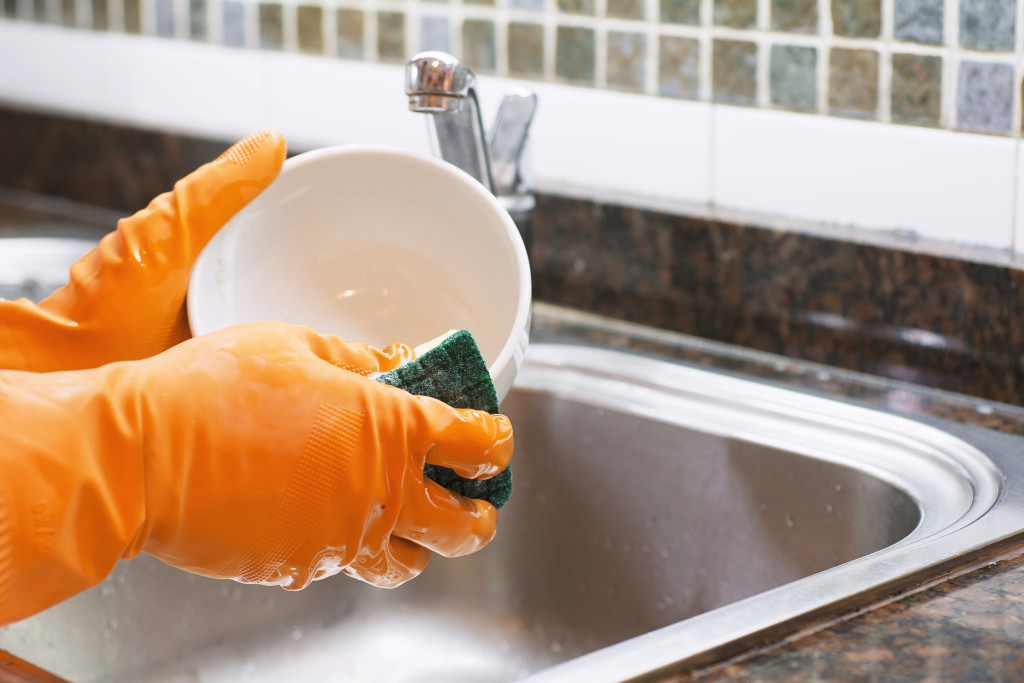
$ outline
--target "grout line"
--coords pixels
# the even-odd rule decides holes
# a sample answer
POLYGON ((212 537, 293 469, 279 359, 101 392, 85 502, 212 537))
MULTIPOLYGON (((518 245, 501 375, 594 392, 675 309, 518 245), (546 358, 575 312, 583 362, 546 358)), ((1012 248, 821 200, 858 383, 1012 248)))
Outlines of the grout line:
POLYGON ((824 115, 828 115, 829 91, 830 46, 834 44, 833 36, 834 32, 834 26, 831 13, 831 5, 830 0, 819 0, 819 31, 822 41, 817 50, 816 76, 817 96, 817 113, 824 115))
POLYGON ((596 87, 604 89, 608 87, 607 77, 608 65, 608 32, 614 24, 606 16, 606 0, 595 0, 595 14, 591 27, 594 33, 594 48, 595 52, 594 75, 594 83, 596 87))
POLYGON ((338 55, 337 26, 337 4, 332 0, 326 0, 323 6, 323 10, 321 32, 321 36, 324 55, 332 57, 338 55))
POLYGON ((1014 59, 1012 66, 1013 74, 1011 98, 1012 105, 1011 110, 1011 135, 1020 142, 1022 138, 1022 116, 1024 116, 1024 103, 1021 96, 1022 68, 1021 56, 1024 52, 1024 2, 1018 0, 1015 17, 1016 22, 1014 59))
POLYGON ((942 111, 940 117, 940 126, 952 129, 956 129, 958 117, 957 110, 957 99, 958 77, 962 53, 959 43, 959 24, 961 9, 960 0, 945 0, 945 13, 944 40, 948 50, 943 61, 943 81, 942 111))

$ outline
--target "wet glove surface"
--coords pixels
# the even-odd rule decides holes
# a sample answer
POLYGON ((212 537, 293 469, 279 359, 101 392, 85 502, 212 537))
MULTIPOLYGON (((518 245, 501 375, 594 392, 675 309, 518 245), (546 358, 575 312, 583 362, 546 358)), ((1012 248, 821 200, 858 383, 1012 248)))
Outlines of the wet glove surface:
POLYGON ((175 184, 174 190, 156 197, 147 208, 119 222, 118 227, 72 267, 69 282, 37 305, 27 300, 0 301, 0 368, 46 371, 92 368, 109 362, 146 358, 190 337, 184 305, 191 267, 206 243, 229 219, 267 187, 277 176, 285 158, 286 143, 278 131, 264 130, 238 142, 216 160, 206 164, 175 184))
POLYGON ((391 370, 412 356, 408 347, 393 345, 382 351, 279 322, 237 326, 190 340, 149 359, 72 372, 34 373, 0 370, 0 540, 0 624, 20 619, 98 583, 120 559, 145 551, 174 566, 207 576, 300 589, 313 580, 341 572, 378 586, 395 586, 422 572, 432 551, 447 556, 465 555, 485 546, 495 533, 497 512, 489 503, 457 496, 422 475, 426 463, 450 468, 465 478, 493 477, 507 467, 512 453, 512 430, 506 417, 457 408, 368 379, 366 375, 391 370))

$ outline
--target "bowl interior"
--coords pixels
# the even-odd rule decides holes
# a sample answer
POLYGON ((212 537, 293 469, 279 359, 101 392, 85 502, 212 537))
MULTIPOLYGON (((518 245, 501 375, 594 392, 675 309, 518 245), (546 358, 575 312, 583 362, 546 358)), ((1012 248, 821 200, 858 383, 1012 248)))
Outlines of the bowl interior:
POLYGON ((529 276, 522 240, 507 213, 476 181, 446 163, 393 150, 353 147, 324 149, 291 158, 276 181, 223 228, 208 245, 194 267, 189 295, 189 318, 195 335, 235 324, 270 319, 307 325, 321 332, 380 347, 397 340, 415 346, 455 328, 472 331, 489 366, 510 354, 525 326, 529 297, 529 276))

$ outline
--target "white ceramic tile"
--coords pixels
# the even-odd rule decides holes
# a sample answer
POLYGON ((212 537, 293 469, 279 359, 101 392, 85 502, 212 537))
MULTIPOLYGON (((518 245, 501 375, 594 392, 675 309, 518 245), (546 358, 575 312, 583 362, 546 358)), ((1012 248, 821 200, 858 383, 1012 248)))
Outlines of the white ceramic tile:
POLYGON ((182 41, 150 39, 119 35, 108 35, 103 43, 101 68, 106 96, 113 102, 112 113, 120 119, 143 126, 152 126, 232 138, 241 137, 271 124, 268 91, 267 57, 264 53, 182 41))
POLYGON ((100 43, 91 32, 77 31, 0 19, 0 98, 14 102, 26 102, 45 108, 94 111, 104 108, 99 86, 100 75, 97 66, 100 43))
POLYGON ((597 196, 606 193, 619 197, 705 203, 710 199, 709 167, 711 156, 711 108, 708 104, 547 84, 530 84, 538 92, 538 110, 531 134, 533 174, 538 187, 566 188, 597 196))
POLYGON ((300 55, 277 55, 270 64, 270 97, 273 125, 281 131, 293 146, 307 148, 332 144, 372 144, 387 145, 425 154, 430 152, 425 116, 408 111, 408 99, 404 92, 404 67, 339 60, 332 60, 300 55))
POLYGON ((1018 254, 1024 255, 1024 142, 1017 142, 1016 176, 1015 217, 1013 249, 1018 254))
POLYGON ((721 207, 872 229, 909 230, 927 237, 1004 249, 1010 247, 1014 223, 1016 144, 1013 140, 954 132, 731 107, 715 107, 714 200, 721 207))

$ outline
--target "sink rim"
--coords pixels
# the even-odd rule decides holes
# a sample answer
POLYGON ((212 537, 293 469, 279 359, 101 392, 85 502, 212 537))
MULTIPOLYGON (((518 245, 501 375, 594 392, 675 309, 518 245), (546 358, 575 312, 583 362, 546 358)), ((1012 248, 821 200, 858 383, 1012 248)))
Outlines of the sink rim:
MULTIPOLYGON (((599 406, 636 412, 715 434, 760 443, 855 467, 900 488, 918 504, 922 519, 915 531, 893 545, 802 579, 581 656, 523 678, 529 683, 642 680, 715 661, 861 606, 966 563, 1024 530, 1024 497, 1018 486, 1008 489, 1008 480, 1024 481, 1024 466, 996 453, 985 454, 975 443, 986 430, 938 421, 908 417, 763 382, 621 351, 560 343, 532 344, 516 384, 519 389, 551 391, 550 375, 559 374, 556 393, 599 406), (830 457, 827 441, 802 442, 799 437, 815 432, 815 424, 842 431, 844 441, 872 442, 891 455, 896 448, 935 475, 960 479, 960 494, 969 496, 941 518, 936 492, 917 484, 884 458, 872 457, 868 468, 852 462, 855 458, 830 457), (796 432, 774 430, 770 440, 752 438, 751 415, 799 428, 796 432)), ((993 439, 1017 439, 1000 433, 993 439)))

